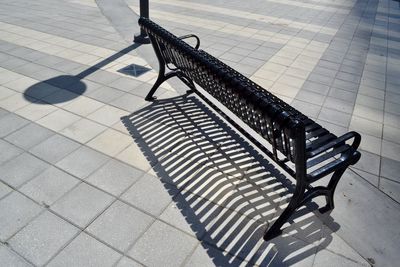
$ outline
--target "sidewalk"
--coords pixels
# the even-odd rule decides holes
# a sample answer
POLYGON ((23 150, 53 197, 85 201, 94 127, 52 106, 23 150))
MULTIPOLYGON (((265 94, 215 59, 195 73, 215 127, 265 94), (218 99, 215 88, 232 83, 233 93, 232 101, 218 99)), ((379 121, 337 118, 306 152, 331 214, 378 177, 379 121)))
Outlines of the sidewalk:
POLYGON ((148 103, 143 98, 157 77, 157 66, 150 46, 138 46, 130 43, 137 26, 138 1, 74 0, 56 1, 46 0, 30 1, 0 1, 0 266, 293 266, 393 266, 399 261, 400 181, 397 174, 400 158, 398 86, 400 13, 397 1, 286 1, 251 2, 247 8, 238 1, 151 1, 150 17, 177 35, 191 33, 199 35, 202 48, 219 58, 338 134, 353 128, 363 134, 362 161, 345 174, 336 192, 336 208, 329 216, 306 212, 311 206, 304 209, 282 236, 266 243, 261 238, 267 223, 279 214, 290 196, 292 182, 280 169, 264 158, 215 115, 203 115, 212 112, 194 96, 184 99, 178 82, 165 83, 157 93, 160 101, 148 103), (218 134, 208 134, 208 127, 218 129, 218 134), (145 72, 136 77, 126 73, 145 72))

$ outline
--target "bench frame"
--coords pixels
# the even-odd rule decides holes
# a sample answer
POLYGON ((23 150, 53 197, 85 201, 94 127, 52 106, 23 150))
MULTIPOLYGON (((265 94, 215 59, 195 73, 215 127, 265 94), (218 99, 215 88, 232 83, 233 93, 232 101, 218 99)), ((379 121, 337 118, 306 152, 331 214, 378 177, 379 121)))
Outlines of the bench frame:
MULTIPOLYGON (((236 129, 292 176, 296 179, 296 186, 291 199, 285 210, 264 234, 264 240, 269 240, 281 234, 283 226, 299 207, 303 206, 317 196, 325 196, 326 205, 318 210, 323 213, 334 209, 334 192, 339 181, 346 169, 357 162, 361 155, 357 150, 362 137, 356 132, 349 132, 339 137, 322 143, 311 151, 307 151, 306 140, 307 129, 315 128, 321 130, 325 130, 307 117, 266 91, 268 97, 277 102, 279 106, 270 103, 264 104, 263 109, 274 110, 276 115, 275 122, 282 124, 286 123, 288 129, 288 135, 293 142, 296 152, 289 152, 289 158, 293 153, 291 160, 295 165, 295 171, 286 164, 289 159, 279 159, 274 137, 272 144, 273 152, 260 143, 257 139, 214 104, 218 99, 211 100, 197 89, 193 80, 171 61, 171 57, 175 60, 179 60, 175 53, 183 53, 190 56, 197 57, 201 53, 204 58, 205 51, 199 50, 200 40, 197 36, 192 34, 179 37, 173 35, 150 20, 142 17, 139 21, 140 28, 147 32, 159 63, 159 72, 157 80, 145 98, 148 102, 155 100, 154 94, 161 84, 172 77, 177 77, 190 88, 189 92, 194 92, 225 119, 236 129), (346 150, 335 156, 337 163, 321 167, 314 178, 307 174, 307 159, 321 155, 327 151, 341 148, 346 150), (314 187, 310 184, 329 174, 332 174, 327 186, 318 186, 314 187), (167 58, 164 44, 170 43, 172 39, 175 45, 173 54, 170 50, 167 58), (194 48, 180 40, 191 38, 196 39, 196 44, 194 48), (299 118, 290 120, 286 110, 282 111, 282 105, 290 114, 295 114, 299 118), (351 145, 345 143, 353 138, 351 145)), ((213 57, 211 65, 216 63, 234 73, 233 80, 238 75, 243 84, 236 84, 245 88, 254 83, 228 66, 213 57)), ((218 77, 218 72, 212 74, 218 77)))

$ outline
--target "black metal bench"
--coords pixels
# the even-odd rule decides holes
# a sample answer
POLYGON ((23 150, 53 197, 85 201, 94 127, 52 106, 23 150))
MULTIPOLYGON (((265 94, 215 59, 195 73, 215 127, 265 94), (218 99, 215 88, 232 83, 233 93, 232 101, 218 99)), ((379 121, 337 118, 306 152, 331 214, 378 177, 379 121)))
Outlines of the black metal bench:
POLYGON ((354 132, 350 132, 338 137, 269 92, 209 54, 199 49, 200 41, 196 35, 188 35, 178 38, 147 18, 139 18, 139 24, 149 37, 159 62, 159 76, 146 98, 149 102, 154 99, 153 95, 157 89, 163 82, 172 77, 177 77, 232 125, 287 172, 296 179, 296 186, 292 197, 287 207, 281 215, 265 233, 264 239, 268 240, 281 234, 281 228, 296 210, 318 196, 325 196, 327 205, 319 209, 321 213, 334 209, 334 192, 339 180, 349 165, 353 165, 359 160, 361 155, 357 150, 361 140, 360 134, 354 132), (313 182, 330 175, 328 186, 312 186, 313 182), (218 107, 218 102, 239 118, 235 119, 218 107), (195 38, 197 42, 195 48, 182 40, 188 38, 195 38), (243 123, 260 135, 259 137, 249 133, 243 123), (268 141, 269 145, 262 144, 260 137, 268 141), (196 88, 195 83, 201 87, 201 91, 196 88))

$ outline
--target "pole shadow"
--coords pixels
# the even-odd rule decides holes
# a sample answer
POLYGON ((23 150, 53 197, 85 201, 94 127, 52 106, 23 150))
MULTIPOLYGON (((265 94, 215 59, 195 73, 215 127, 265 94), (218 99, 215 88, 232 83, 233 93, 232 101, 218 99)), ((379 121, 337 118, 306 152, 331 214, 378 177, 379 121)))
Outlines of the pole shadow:
POLYGON ((66 102, 71 100, 81 95, 86 91, 87 87, 85 83, 81 80, 97 71, 106 65, 134 50, 141 45, 136 43, 135 43, 117 52, 109 57, 94 65, 90 67, 76 75, 62 75, 58 76, 42 81, 31 86, 24 91, 24 98, 29 101, 39 104, 56 104, 66 102), (54 92, 54 86, 71 92, 73 93, 66 93, 57 95, 57 97, 46 99, 46 102, 41 101, 35 102, 39 99, 54 92))
MULTIPOLYGON (((286 228, 283 235, 267 242, 263 240, 264 231, 279 215, 287 204, 294 190, 293 182, 248 143, 244 137, 234 130, 195 96, 180 96, 174 98, 159 100, 121 119, 166 189, 173 198, 176 206, 190 227, 188 232, 195 235, 216 266, 236 266, 243 265, 243 259, 250 265, 271 266, 288 266, 302 261, 316 253, 317 249, 313 244, 319 243, 319 248, 325 248, 332 240, 331 232, 324 231, 324 225, 309 209, 314 209, 316 204, 312 203, 298 211, 291 220, 291 225, 286 228)), ((334 222, 329 225, 336 227, 335 231, 340 227, 334 222)), ((334 221, 328 214, 328 220, 334 221)))

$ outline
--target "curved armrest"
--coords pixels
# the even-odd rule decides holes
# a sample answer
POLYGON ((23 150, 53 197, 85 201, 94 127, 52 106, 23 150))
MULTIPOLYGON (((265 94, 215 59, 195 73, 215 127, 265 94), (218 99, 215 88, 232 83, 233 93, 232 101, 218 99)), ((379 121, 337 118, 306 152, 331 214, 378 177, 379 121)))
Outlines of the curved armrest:
POLYGON ((354 138, 354 140, 351 146, 353 149, 357 149, 360 143, 361 139, 361 137, 359 133, 352 131, 351 131, 324 145, 318 148, 307 153, 307 157, 310 158, 322 153, 334 147, 339 144, 343 143, 348 140, 354 138))
POLYGON ((186 35, 178 37, 178 38, 183 40, 184 39, 191 38, 195 38, 197 42, 195 47, 196 51, 198 49, 200 45, 200 41, 199 37, 193 34, 190 34, 186 35))

